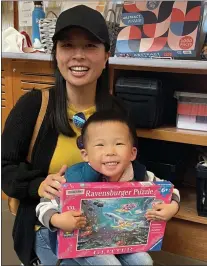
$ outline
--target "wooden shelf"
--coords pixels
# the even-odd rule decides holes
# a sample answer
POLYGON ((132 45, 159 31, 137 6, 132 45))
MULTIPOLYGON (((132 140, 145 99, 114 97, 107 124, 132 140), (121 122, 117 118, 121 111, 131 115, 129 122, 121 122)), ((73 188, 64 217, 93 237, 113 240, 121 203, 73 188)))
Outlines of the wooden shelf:
POLYGON ((183 60, 161 59, 150 59, 132 58, 110 57, 109 60, 110 68, 124 70, 138 70, 143 71, 164 72, 179 73, 196 74, 200 74, 204 75, 207 74, 207 61, 191 60, 183 60))
POLYGON ((175 128, 176 127, 159 127, 161 128, 151 129, 137 129, 137 136, 140 137, 152 139, 162 140, 166 141, 182 143, 192 144, 196 145, 207 146, 207 132, 201 131, 184 130, 175 128))
MULTIPOLYGON (((203 75, 207 74, 207 61, 197 60, 187 60, 155 59, 150 59, 132 58, 110 57, 109 60, 109 64, 111 69, 135 70, 145 71, 162 72, 180 73, 197 74, 203 74, 203 75)), ((37 53, 16 53, 2 52, 2 58, 20 59, 25 60, 34 60, 47 61, 51 61, 51 54, 37 53)))
POLYGON ((175 218, 184 220, 191 221, 196 223, 205 224, 207 225, 207 217, 198 216, 197 212, 196 203, 196 193, 194 188, 190 188, 188 187, 180 190, 181 198, 180 209, 175 218))

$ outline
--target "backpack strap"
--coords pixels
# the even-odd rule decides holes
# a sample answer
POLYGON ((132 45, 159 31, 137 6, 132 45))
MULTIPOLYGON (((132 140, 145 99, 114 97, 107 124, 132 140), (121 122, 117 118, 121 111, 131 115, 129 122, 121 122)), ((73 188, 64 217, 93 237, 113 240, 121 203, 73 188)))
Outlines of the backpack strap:
POLYGON ((41 126, 47 109, 49 98, 49 90, 42 90, 42 101, 41 106, 37 119, 34 129, 28 152, 27 159, 28 162, 31 162, 31 157, 33 149, 35 143, 41 126))
MULTIPOLYGON (((33 132, 32 138, 30 144, 28 153, 27 157, 27 161, 30 162, 31 162, 31 157, 34 145, 36 140, 41 126, 46 113, 47 108, 49 99, 49 90, 42 90, 42 100, 40 109, 36 122, 33 132)), ((15 216, 16 216, 18 210, 19 204, 19 200, 14 198, 8 197, 8 206, 11 213, 15 216)))

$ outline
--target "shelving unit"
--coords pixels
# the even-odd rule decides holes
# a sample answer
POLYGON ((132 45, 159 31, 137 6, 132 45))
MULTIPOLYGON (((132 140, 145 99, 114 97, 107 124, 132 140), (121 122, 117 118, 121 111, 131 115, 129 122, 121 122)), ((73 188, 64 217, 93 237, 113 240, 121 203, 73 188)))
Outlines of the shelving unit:
MULTIPOLYGON (((155 77, 167 81, 167 85, 164 89, 172 88, 176 90, 207 93, 207 61, 181 60, 157 59, 116 58, 110 58, 110 89, 113 94, 116 81, 119 76, 140 76, 155 77)), ((196 206, 196 193, 195 188, 190 187, 186 187, 180 190, 181 200, 180 210, 172 220, 168 222, 163 243, 163 250, 179 255, 191 257, 197 259, 207 261, 207 218, 198 216, 196 206)), ((154 129, 137 129, 137 137, 152 139, 203 146, 207 146, 207 132, 178 129, 174 126, 166 126, 154 129)))

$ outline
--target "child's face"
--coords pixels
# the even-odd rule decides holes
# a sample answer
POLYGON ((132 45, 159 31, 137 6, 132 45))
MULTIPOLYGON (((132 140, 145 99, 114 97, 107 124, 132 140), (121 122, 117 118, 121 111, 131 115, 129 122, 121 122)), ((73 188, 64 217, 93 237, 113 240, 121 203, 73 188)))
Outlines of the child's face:
POLYGON ((124 171, 129 165, 131 161, 135 160, 137 152, 137 150, 132 144, 128 127, 124 123, 118 122, 112 122, 99 122, 90 124, 87 130, 86 135, 85 148, 81 152, 84 161, 89 162, 92 168, 104 175, 110 177, 110 181, 118 181, 122 175, 124 171))

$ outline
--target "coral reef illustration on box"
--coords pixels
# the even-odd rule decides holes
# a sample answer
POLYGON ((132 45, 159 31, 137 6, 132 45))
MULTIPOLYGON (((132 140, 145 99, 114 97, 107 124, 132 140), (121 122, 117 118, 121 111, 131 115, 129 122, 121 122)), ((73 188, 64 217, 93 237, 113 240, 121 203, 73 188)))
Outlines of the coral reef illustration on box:
POLYGON ((85 228, 71 232, 58 231, 58 258, 64 258, 81 257, 108 254, 114 254, 129 253, 152 250, 160 250, 165 229, 166 222, 162 221, 148 221, 145 216, 147 210, 152 208, 153 205, 159 203, 170 203, 173 186, 169 181, 164 182, 133 182, 107 183, 103 182, 99 183, 68 183, 63 186, 61 194, 61 208, 62 212, 70 210, 81 210, 88 220, 85 228))

